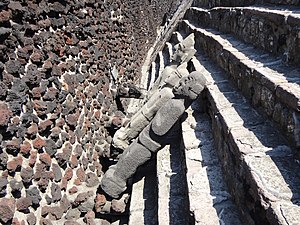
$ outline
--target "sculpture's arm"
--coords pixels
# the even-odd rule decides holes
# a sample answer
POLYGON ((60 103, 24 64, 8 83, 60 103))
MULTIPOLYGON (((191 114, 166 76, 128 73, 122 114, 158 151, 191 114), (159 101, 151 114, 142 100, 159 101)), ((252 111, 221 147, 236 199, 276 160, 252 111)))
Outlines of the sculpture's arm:
POLYGON ((151 124, 151 129, 154 133, 154 134, 158 136, 162 136, 166 134, 178 120, 182 115, 184 112, 186 108, 184 103, 184 99, 173 99, 169 101, 164 105, 164 106, 160 108, 153 120, 151 124))

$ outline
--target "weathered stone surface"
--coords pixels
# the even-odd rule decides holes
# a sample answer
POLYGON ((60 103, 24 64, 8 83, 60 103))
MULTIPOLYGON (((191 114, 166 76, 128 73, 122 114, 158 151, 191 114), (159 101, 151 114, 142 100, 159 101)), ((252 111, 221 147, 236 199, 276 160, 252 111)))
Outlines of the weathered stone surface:
POLYGON ((81 212, 80 213, 79 209, 75 208, 70 210, 69 210, 66 215, 65 218, 65 219, 70 220, 76 220, 80 218, 81 212))
POLYGON ((3 10, 2 12, 1 10, 0 17, 0 21, 1 23, 9 21, 9 20, 11 17, 11 13, 12 12, 3 10))
POLYGON ((79 225, 81 224, 75 221, 71 221, 73 220, 69 221, 65 221, 64 224, 65 225, 79 225))
POLYGON ((81 167, 77 169, 76 173, 77 177, 81 182, 85 181, 85 177, 86 177, 84 169, 81 167))
POLYGON ((29 225, 33 225, 36 224, 37 220, 35 215, 33 214, 35 213, 30 212, 32 213, 28 214, 27 219, 27 221, 29 225))
POLYGON ((44 153, 39 155, 39 160, 47 166, 50 167, 52 162, 50 155, 48 153, 44 153))
POLYGON ((39 190, 38 191, 37 187, 31 187, 30 189, 26 190, 26 197, 30 198, 32 202, 32 204, 37 205, 39 205, 41 198, 39 190))
POLYGON ((30 151, 29 166, 33 167, 35 165, 37 157, 37 151, 30 151))
POLYGON ((60 185, 58 185, 54 183, 52 183, 51 190, 52 201, 55 202, 60 201, 62 197, 61 190, 59 186, 60 185))
POLYGON ((11 118, 13 114, 11 110, 10 110, 6 104, 7 103, 0 102, 0 126, 7 126, 8 123, 10 118, 11 118))
POLYGON ((87 172, 85 180, 87 187, 93 187, 99 185, 99 180, 95 173, 90 173, 92 172, 88 173, 87 172))
POLYGON ((15 158, 9 161, 8 161, 7 165, 7 169, 12 172, 17 172, 15 171, 20 169, 22 165, 23 159, 21 156, 19 156, 15 158))
MULTIPOLYGON (((11 60, 9 61, 8 61, 5 65, 7 72, 11 74, 17 74, 23 72, 22 69, 21 63, 19 61, 15 60, 11 60)), ((6 28, 2 28, 3 31, 1 32, 8 32, 10 31, 6 28)))
POLYGON ((46 146, 46 141, 41 137, 37 137, 33 142, 33 147, 38 150, 39 150, 46 146))
POLYGON ((0 221, 6 223, 12 220, 15 212, 15 200, 13 199, 4 198, 0 199, 0 221))
POLYGON ((17 210, 20 211, 28 210, 28 209, 32 204, 32 203, 31 199, 27 197, 22 197, 24 198, 19 198, 21 199, 17 200, 16 205, 17 210))
POLYGON ((57 182, 61 180, 62 176, 61 170, 59 166, 56 164, 52 164, 52 169, 54 176, 54 180, 57 182))
POLYGON ((45 132, 45 131, 50 129, 52 124, 53 124, 51 120, 44 120, 46 121, 41 121, 39 124, 38 130, 40 131, 38 132, 45 132))
POLYGON ((7 167, 8 155, 6 153, 2 152, 0 155, 0 169, 5 170, 3 169, 7 167))
POLYGON ((64 194, 64 195, 60 201, 60 207, 63 212, 67 212, 68 209, 71 208, 72 205, 68 199, 66 194, 64 194))
POLYGON ((51 139, 47 139, 46 142, 45 150, 51 157, 55 155, 57 151, 57 147, 55 142, 51 139))
POLYGON ((102 210, 102 209, 106 203, 106 198, 105 196, 101 194, 97 194, 96 198, 95 199, 95 208, 96 212, 101 212, 102 210))
POLYGON ((39 221, 39 224, 42 225, 53 225, 53 224, 50 219, 41 218, 39 221))
POLYGON ((31 144, 27 141, 25 141, 21 144, 20 149, 20 153, 25 156, 28 156, 30 152, 31 148, 31 144))
POLYGON ((21 193, 21 191, 23 188, 23 183, 21 181, 17 181, 14 179, 10 181, 10 184, 11 190, 13 194, 16 193, 21 193))
POLYGON ((78 188, 75 186, 74 186, 68 190, 69 194, 72 195, 78 192, 78 188))
POLYGON ((6 189, 8 182, 7 178, 3 177, 0 177, 0 195, 5 195, 6 193, 6 189))
POLYGON ((121 213, 125 212, 126 206, 126 202, 125 204, 124 200, 120 199, 122 200, 117 200, 113 199, 112 202, 111 207, 114 212, 121 213))

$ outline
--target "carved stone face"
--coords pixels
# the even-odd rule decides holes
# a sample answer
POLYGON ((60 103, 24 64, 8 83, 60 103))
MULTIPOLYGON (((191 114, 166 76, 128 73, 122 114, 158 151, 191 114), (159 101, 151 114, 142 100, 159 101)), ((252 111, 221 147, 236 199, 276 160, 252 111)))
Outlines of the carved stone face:
POLYGON ((173 88, 173 93, 177 96, 185 98, 188 98, 192 100, 195 100, 200 93, 201 93, 204 88, 206 81, 205 77, 199 72, 195 71, 194 71, 186 77, 182 78, 180 81, 178 85, 173 88))
POLYGON ((179 44, 175 46, 175 50, 176 49, 173 56, 172 55, 172 60, 177 62, 180 63, 188 62, 194 55, 196 51, 194 48, 186 48, 183 43, 179 43, 179 44))
POLYGON ((178 62, 179 64, 182 63, 187 62, 193 57, 196 52, 196 51, 194 48, 195 41, 194 40, 194 34, 192 33, 181 42, 174 46, 175 50, 175 51, 171 58, 174 61, 178 62))
POLYGON ((165 80, 164 82, 169 85, 169 86, 174 87, 180 78, 182 78, 182 76, 178 70, 174 70, 174 72, 173 70, 165 80))

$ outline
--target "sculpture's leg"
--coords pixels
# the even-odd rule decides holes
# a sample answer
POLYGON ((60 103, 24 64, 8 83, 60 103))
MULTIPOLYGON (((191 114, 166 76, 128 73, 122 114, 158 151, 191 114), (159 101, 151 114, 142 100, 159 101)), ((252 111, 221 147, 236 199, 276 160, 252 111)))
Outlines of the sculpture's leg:
POLYGON ((122 154, 117 164, 109 168, 109 169, 105 174, 101 181, 101 186, 102 190, 106 192, 110 196, 114 198, 118 198, 126 189, 127 180, 132 176, 133 176, 139 166, 143 164, 148 161, 151 157, 151 152, 147 148, 140 144, 135 141, 135 142, 130 145, 128 149, 122 154))
POLYGON ((131 120, 129 124, 124 128, 120 128, 115 134, 113 138, 112 145, 116 148, 124 150, 129 147, 131 141, 136 138, 143 129, 149 124, 149 120, 144 116, 142 112, 140 112, 134 116, 131 120))

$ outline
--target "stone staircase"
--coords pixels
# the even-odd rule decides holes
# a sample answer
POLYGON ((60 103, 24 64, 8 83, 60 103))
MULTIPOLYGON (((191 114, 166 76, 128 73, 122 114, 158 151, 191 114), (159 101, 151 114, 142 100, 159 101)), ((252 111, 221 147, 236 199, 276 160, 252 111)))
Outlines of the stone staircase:
POLYGON ((157 162, 151 162, 140 170, 135 179, 131 200, 129 224, 205 224, 209 225, 222 224, 230 225, 237 224, 255 225, 282 224, 287 225, 300 224, 300 167, 298 159, 296 122, 299 118, 300 102, 300 57, 298 53, 300 46, 300 1, 282 1, 278 0, 258 1, 228 1, 195 1, 187 11, 183 20, 179 21, 176 30, 152 63, 147 74, 147 88, 149 89, 162 70, 168 63, 173 50, 173 46, 191 33, 195 34, 196 55, 188 65, 190 71, 201 71, 208 80, 207 89, 187 111, 188 116, 182 127, 182 140, 161 150, 157 155, 157 162))

